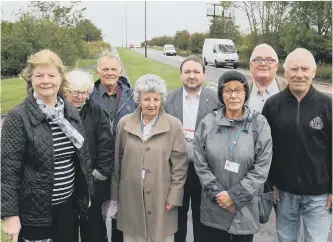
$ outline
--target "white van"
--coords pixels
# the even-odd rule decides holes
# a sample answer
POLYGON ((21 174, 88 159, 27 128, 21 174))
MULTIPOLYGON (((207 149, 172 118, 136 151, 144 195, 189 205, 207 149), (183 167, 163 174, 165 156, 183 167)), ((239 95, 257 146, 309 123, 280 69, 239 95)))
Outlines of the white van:
POLYGON ((176 51, 175 47, 171 44, 168 44, 164 45, 163 51, 163 55, 169 56, 167 55, 172 55, 176 56, 176 51))
POLYGON ((238 68, 239 64, 239 59, 238 52, 236 49, 233 41, 229 39, 205 39, 202 51, 202 59, 206 66, 209 63, 214 64, 215 67, 221 67, 228 66, 226 65, 232 66, 236 69, 238 68))

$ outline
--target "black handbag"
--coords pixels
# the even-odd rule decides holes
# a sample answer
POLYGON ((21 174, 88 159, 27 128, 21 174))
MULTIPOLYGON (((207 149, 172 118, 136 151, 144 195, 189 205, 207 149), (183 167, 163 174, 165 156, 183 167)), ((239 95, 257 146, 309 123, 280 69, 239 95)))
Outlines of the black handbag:
POLYGON ((264 224, 268 222, 271 212, 272 208, 274 204, 274 189, 271 183, 267 180, 264 184, 264 191, 258 195, 259 197, 259 220, 261 224, 264 224))

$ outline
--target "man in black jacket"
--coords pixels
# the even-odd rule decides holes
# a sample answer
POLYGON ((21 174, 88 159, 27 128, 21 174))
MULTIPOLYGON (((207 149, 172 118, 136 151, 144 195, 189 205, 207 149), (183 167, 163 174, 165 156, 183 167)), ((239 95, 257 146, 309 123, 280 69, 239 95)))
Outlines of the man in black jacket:
MULTIPOLYGON (((111 125, 112 135, 115 139, 116 135, 117 124, 122 117, 133 112, 136 108, 133 98, 133 91, 128 81, 122 74, 121 64, 119 58, 112 53, 108 52, 103 52, 97 63, 96 73, 99 78, 100 79, 95 82, 93 91, 89 98, 93 99, 106 112, 111 125)), ((116 228, 116 219, 112 219, 112 242, 123 242, 123 233, 116 228)))
POLYGON ((302 215, 305 232, 305 241, 323 242, 327 241, 331 223, 332 185, 332 98, 316 90, 312 85, 312 81, 316 73, 316 63, 311 53, 305 49, 299 48, 288 54, 284 64, 285 74, 289 85, 285 90, 269 98, 264 105, 262 113, 267 119, 271 127, 273 142, 273 158, 269 178, 274 186, 275 198, 277 202, 277 232, 280 241, 287 242, 300 241, 300 219, 302 215))

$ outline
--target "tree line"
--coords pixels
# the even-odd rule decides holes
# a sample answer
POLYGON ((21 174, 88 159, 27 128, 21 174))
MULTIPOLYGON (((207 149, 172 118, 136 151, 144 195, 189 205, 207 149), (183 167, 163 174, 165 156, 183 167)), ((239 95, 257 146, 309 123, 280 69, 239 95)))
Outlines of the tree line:
POLYGON ((74 66, 78 59, 96 58, 102 49, 111 48, 110 44, 104 42, 102 31, 96 27, 91 20, 84 18, 84 12, 86 9, 80 6, 80 2, 71 2, 67 7, 58 2, 47 2, 31 1, 27 9, 21 10, 17 13, 19 16, 19 20, 15 22, 1 21, 1 76, 11 76, 19 74, 24 67, 27 59, 31 54, 45 48, 50 49, 59 55, 66 66, 74 66))
POLYGON ((165 36, 155 37, 148 41, 146 45, 155 46, 162 46, 165 44, 174 44, 176 48, 193 53, 201 54, 203 43, 205 38, 223 38, 232 39, 235 43, 237 48, 240 52, 241 58, 248 62, 253 49, 257 45, 261 43, 268 43, 275 49, 280 59, 283 60, 289 52, 298 47, 306 48, 312 52, 318 64, 324 63, 328 64, 332 64, 332 1, 250 1, 238 2, 224 1, 219 3, 222 10, 222 15, 218 17, 214 17, 210 22, 209 32, 203 33, 190 33, 186 30, 177 31, 174 36, 165 36), (241 32, 239 27, 236 23, 236 17, 232 13, 237 9, 242 11, 245 15, 249 25, 249 31, 246 33, 241 32))

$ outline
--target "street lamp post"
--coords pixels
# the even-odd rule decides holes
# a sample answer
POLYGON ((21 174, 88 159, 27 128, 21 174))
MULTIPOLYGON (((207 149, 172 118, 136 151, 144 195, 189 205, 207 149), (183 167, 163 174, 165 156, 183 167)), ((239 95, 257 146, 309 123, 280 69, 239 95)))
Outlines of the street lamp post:
POLYGON ((146 32, 146 0, 145 2, 145 57, 147 57, 147 47, 146 32))
POLYGON ((126 43, 125 47, 127 48, 127 15, 126 2, 125 5, 125 39, 126 43))

